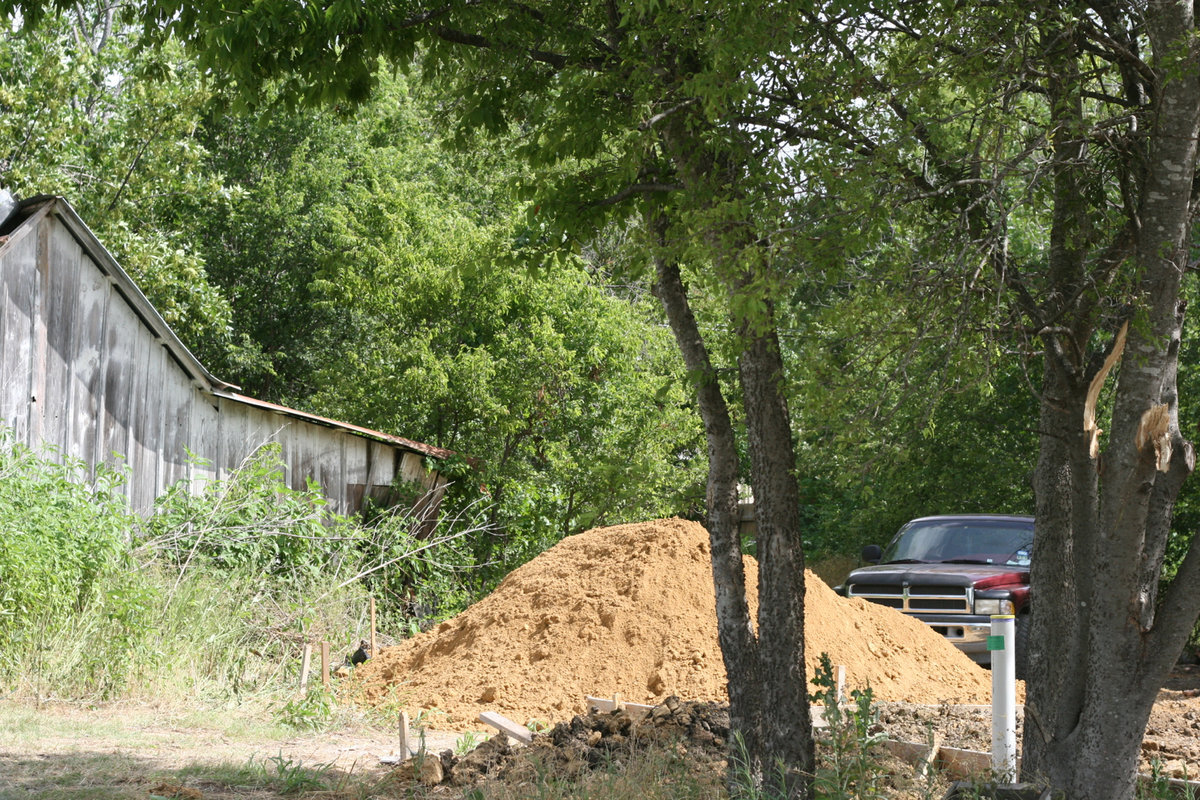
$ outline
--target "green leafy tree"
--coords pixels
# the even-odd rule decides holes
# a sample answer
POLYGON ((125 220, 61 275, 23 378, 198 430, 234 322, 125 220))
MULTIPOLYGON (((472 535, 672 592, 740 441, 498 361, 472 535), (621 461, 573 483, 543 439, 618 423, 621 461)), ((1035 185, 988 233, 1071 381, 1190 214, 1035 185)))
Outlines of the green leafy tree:
POLYGON ((180 213, 181 203, 213 205, 221 203, 224 191, 220 176, 209 171, 194 131, 211 93, 203 87, 200 72, 177 45, 137 52, 130 28, 118 18, 119 5, 111 1, 74 4, 39 27, 7 26, 0 35, 0 184, 19 197, 55 193, 67 197, 185 342, 203 357, 223 354, 232 346, 229 304, 207 279, 202 260, 190 243, 180 213))
POLYGON ((400 77, 383 76, 372 100, 350 114, 334 109, 287 109, 277 103, 264 111, 208 118, 201 132, 216 169, 238 185, 242 197, 214 214, 197 213, 196 236, 212 275, 232 299, 235 329, 261 345, 264 360, 231 376, 260 395, 452 449, 471 458, 475 467, 454 487, 461 500, 490 502, 494 535, 481 538, 476 549, 484 583, 562 537, 590 526, 687 511, 696 504, 697 429, 676 357, 644 291, 616 292, 594 252, 527 275, 510 267, 529 247, 530 230, 501 177, 519 178, 523 169, 503 141, 482 154, 448 151, 429 119, 435 101, 400 77))
MULTIPOLYGON (((787 795, 807 795, 813 757, 803 662, 803 559, 793 449, 772 300, 783 276, 771 232, 784 229, 791 190, 781 191, 775 162, 762 155, 779 151, 775 134, 752 121, 758 97, 755 68, 764 53, 789 54, 795 47, 796 8, 733 3, 697 8, 641 4, 619 7, 604 3, 462 4, 405 7, 181 4, 167 1, 140 9, 149 36, 177 35, 195 47, 205 67, 251 93, 266 80, 279 78, 286 94, 313 102, 366 99, 375 85, 380 56, 404 67, 423 49, 425 75, 451 89, 449 110, 464 137, 478 129, 500 134, 515 124, 523 136, 519 153, 537 174, 529 189, 538 213, 530 226, 532 241, 548 245, 564 228, 588 239, 607 220, 634 220, 656 276, 654 284, 683 355, 705 424, 709 464, 707 515, 712 544, 720 635, 730 684, 733 725, 746 739, 752 768, 787 795), (738 440, 713 360, 695 321, 683 273, 697 266, 690 276, 723 296, 745 411, 747 451, 759 518, 760 614, 755 627, 748 612, 737 530, 738 440)), ((35 23, 38 6, 29 5, 25 17, 35 23)))
POLYGON ((872 120, 849 125, 835 108, 804 118, 806 127, 837 131, 844 147, 870 158, 892 186, 928 213, 944 255, 913 267, 909 282, 924 287, 937 272, 967 293, 995 291, 1010 326, 1008 343, 1025 352, 1041 349, 1037 378, 1039 455, 1033 479, 1038 524, 1033 553, 1030 663, 1023 771, 1077 798, 1129 798, 1134 794, 1138 746, 1152 702, 1200 612, 1193 581, 1200 564, 1200 547, 1192 544, 1172 580, 1161 580, 1176 502, 1194 466, 1193 446, 1180 430, 1178 379, 1185 304, 1183 290, 1192 245, 1200 102, 1200 58, 1191 3, 1080 3, 958 9, 939 5, 871 9, 821 25, 821 37, 848 64, 843 74, 862 95, 857 107, 877 109, 872 120))
POLYGON ((985 318, 972 320, 952 298, 926 291, 907 298, 893 282, 879 279, 911 263, 911 256, 885 244, 872 260, 874 276, 824 292, 817 302, 807 299, 792 307, 783 346, 789 350, 789 391, 797 409, 798 468, 810 523, 807 537, 815 554, 857 554, 862 544, 882 544, 908 519, 933 513, 1033 513, 1032 467, 1036 444, 1036 376, 1010 357, 985 318))

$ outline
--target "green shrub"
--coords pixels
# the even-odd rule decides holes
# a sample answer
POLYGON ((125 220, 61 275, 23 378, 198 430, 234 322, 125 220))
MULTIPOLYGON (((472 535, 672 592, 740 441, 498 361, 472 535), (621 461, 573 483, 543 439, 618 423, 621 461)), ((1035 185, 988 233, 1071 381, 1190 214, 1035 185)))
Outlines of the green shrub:
POLYGON ((849 705, 840 697, 832 663, 827 653, 822 652, 812 682, 819 690, 809 698, 811 702, 822 706, 826 726, 815 731, 818 761, 814 781, 814 788, 818 796, 832 799, 853 798, 860 800, 880 800, 885 797, 882 782, 885 772, 873 747, 886 738, 886 733, 873 732, 876 715, 872 707, 873 694, 870 688, 851 691, 849 705))
POLYGON ((294 688, 302 644, 322 639, 349 650, 366 634, 367 592, 380 600, 380 630, 408 631, 412 616, 454 612, 465 602, 459 570, 469 563, 466 536, 474 530, 468 517, 449 519, 438 537, 418 540, 412 533, 412 521, 402 508, 381 514, 369 525, 330 515, 324 498, 313 486, 298 492, 286 487, 277 448, 265 448, 227 479, 196 487, 179 483, 157 502, 154 513, 144 522, 129 511, 118 472, 102 469, 90 483, 80 462, 59 463, 54 453, 40 455, 0 437, 0 689, 75 698, 232 696, 240 698, 294 688))
MULTIPOLYGON (((102 467, 91 481, 82 462, 41 457, 22 445, 14 444, 6 432, 0 442, 0 650, 35 632, 42 636, 60 629, 71 615, 80 613, 101 598, 102 590, 117 593, 111 600, 119 605, 124 594, 105 580, 126 566, 128 543, 136 523, 120 490, 122 474, 102 467)), ((125 611, 114 606, 115 615, 125 611)))
POLYGON ((199 565, 227 571, 247 570, 293 582, 303 582, 323 574, 330 564, 355 559, 354 550, 362 534, 344 518, 331 514, 320 488, 311 484, 299 492, 287 486, 278 444, 264 446, 226 479, 208 481, 196 492, 190 480, 179 481, 158 499, 142 533, 139 547, 182 570, 199 565))

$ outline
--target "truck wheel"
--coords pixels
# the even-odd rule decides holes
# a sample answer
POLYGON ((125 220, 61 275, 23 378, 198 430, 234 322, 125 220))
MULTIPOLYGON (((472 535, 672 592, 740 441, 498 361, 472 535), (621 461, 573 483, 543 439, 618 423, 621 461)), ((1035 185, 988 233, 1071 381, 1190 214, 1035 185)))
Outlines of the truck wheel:
POLYGON ((1029 639, 1030 617, 1029 613, 1022 613, 1015 618, 1014 629, 1015 671, 1017 680, 1024 680, 1028 669, 1029 659, 1028 649, 1029 639))

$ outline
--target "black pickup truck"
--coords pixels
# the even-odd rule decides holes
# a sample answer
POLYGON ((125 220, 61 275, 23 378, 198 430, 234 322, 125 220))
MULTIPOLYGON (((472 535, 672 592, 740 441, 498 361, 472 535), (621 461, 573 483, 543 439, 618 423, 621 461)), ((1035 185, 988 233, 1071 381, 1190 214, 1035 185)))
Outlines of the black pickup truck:
POLYGON ((870 544, 862 550, 862 560, 874 565, 853 570, 837 591, 844 596, 857 597, 891 607, 925 622, 978 663, 991 664, 986 642, 992 614, 1016 614, 1015 643, 1018 673, 1023 672, 1022 657, 1028 637, 1029 569, 1035 519, 1025 516, 997 515, 955 515, 918 518, 904 525, 885 548, 870 544))

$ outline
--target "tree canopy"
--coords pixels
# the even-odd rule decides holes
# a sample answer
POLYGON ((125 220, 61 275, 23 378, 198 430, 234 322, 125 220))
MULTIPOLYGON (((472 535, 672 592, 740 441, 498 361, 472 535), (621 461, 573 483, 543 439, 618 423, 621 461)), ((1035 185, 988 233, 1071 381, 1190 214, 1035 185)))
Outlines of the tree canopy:
MULTIPOLYGON (((294 107, 293 125, 211 123, 211 143, 270 143, 246 182, 288 232, 282 249, 239 210, 206 228, 210 252, 240 252, 224 283, 250 318, 257 297, 275 296, 280 315, 247 336, 304 335, 310 342, 292 357, 268 343, 254 374, 267 385, 376 424, 425 424, 441 442, 484 441, 494 463, 556 468, 555 487, 570 509, 572 487, 605 487, 602 453, 636 453, 656 419, 615 402, 628 384, 670 421, 645 463, 687 463, 693 447, 658 338, 628 326, 650 318, 639 292, 618 299, 593 285, 607 241, 622 241, 622 277, 651 283, 674 337, 703 426, 708 468, 704 513, 710 531, 719 624, 735 729, 746 737, 750 767, 784 795, 806 795, 812 745, 806 710, 802 623, 804 547, 819 520, 887 520, 893 509, 940 500, 1011 506, 1036 503, 1032 673, 1024 766, 1077 797, 1129 797, 1137 727, 1200 609, 1189 586, 1200 570, 1200 549, 1171 538, 1172 516, 1195 457, 1180 425, 1179 376, 1200 122, 1200 65, 1191 6, 1173 2, 1075 2, 972 6, 943 2, 871 4, 462 1, 388 4, 151 1, 129 8, 150 54, 185 46, 213 90, 243 109, 294 107), (436 114, 448 139, 501 154, 493 176, 517 188, 523 204, 506 210, 464 164, 421 147, 422 125, 374 106, 397 95, 395 73, 409 71, 437 90, 436 114), (758 506, 759 616, 750 618, 735 522, 739 483, 749 480, 758 506), (1002 476, 986 492, 929 492, 933 476, 983 468, 1002 476), (885 507, 867 514, 853 504, 875 500, 862 476, 888 475, 885 507), (314 108, 368 109, 367 122, 341 123, 314 108), (1171 579, 1162 570, 1169 546, 1187 550, 1171 579), (1031 475, 1021 449, 1036 436, 1039 459, 1031 475), (540 267, 532 273, 476 269, 482 263, 540 267), (819 509, 836 497, 847 510, 819 509)), ((33 27, 53 4, 7 2, 33 27)), ((506 477, 510 499, 529 485, 516 471, 506 477)), ((223 156, 232 172, 240 168, 234 145, 223 156)))

